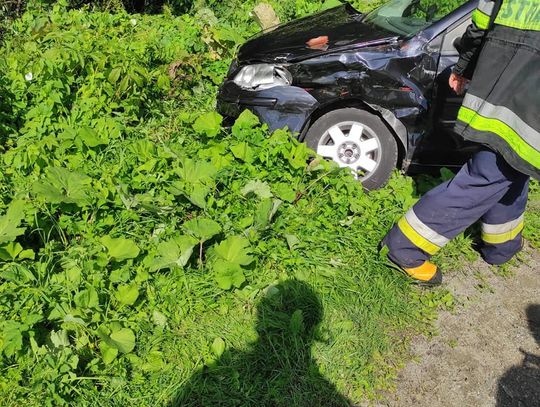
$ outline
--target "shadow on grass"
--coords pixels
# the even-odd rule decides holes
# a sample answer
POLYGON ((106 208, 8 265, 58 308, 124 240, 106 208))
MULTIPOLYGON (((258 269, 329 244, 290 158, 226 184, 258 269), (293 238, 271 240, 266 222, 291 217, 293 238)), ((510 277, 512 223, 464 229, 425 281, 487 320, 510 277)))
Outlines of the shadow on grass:
MULTIPOLYGON (((523 406, 524 407, 536 407, 540 406, 540 355, 535 355, 520 349, 524 357, 522 364, 509 369, 499 381, 497 395, 497 407, 523 406)), ((530 331, 540 348, 540 304, 532 304, 527 307, 526 313, 530 331)))
POLYGON ((336 390, 335 386, 322 376, 311 354, 311 345, 317 338, 317 327, 323 316, 322 306, 318 297, 306 283, 294 280, 290 280, 269 288, 257 306, 257 328, 259 339, 246 351, 235 350, 225 351, 216 363, 205 367, 195 374, 186 385, 181 388, 175 399, 169 406, 311 406, 350 406, 350 402, 336 390))

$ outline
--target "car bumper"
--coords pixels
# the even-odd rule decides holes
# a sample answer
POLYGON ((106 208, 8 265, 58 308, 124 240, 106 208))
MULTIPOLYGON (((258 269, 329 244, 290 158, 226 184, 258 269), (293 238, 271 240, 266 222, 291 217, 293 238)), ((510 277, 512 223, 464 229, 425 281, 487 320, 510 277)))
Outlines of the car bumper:
POLYGON ((222 115, 228 118, 237 118, 243 110, 248 109, 258 116, 262 123, 266 123, 272 131, 286 127, 293 133, 300 133, 313 112, 319 105, 316 99, 304 89, 293 86, 281 86, 255 91, 246 90, 242 89, 232 81, 226 81, 220 88, 217 99, 217 111, 222 115))

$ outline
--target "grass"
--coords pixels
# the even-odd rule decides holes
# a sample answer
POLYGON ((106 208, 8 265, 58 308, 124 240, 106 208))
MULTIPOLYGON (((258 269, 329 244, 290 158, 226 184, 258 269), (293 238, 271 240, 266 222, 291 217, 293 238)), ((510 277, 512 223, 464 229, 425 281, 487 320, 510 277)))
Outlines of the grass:
MULTIPOLYGON (((298 235, 311 236, 310 242, 303 242, 286 256, 268 259, 259 281, 274 281, 268 285, 250 285, 208 307, 195 306, 195 311, 170 327, 172 331, 160 339, 164 352, 156 355, 156 360, 163 361, 158 374, 150 376, 151 381, 123 383, 121 392, 106 382, 98 397, 88 404, 122 405, 128 401, 139 405, 148 405, 157 400, 169 406, 235 405, 256 406, 336 406, 376 397, 385 389, 392 389, 397 371, 407 357, 408 340, 420 332, 434 334, 433 322, 439 309, 452 309, 456 300, 446 289, 424 290, 411 290, 401 275, 381 266, 373 252, 375 242, 358 247, 358 231, 363 227, 358 218, 343 220, 343 228, 336 230, 321 228, 317 222, 293 225, 298 235)), ((436 261, 451 272, 459 272, 464 263, 478 260, 471 235, 460 235, 439 254, 436 261)), ((316 196, 311 202, 298 210, 317 213, 322 204, 316 196)), ((193 291, 200 292, 205 283, 201 278, 193 291)), ((399 178, 393 180, 394 185, 407 180, 399 178)), ((191 302, 200 305, 200 299, 192 297, 191 302)), ((382 234, 389 225, 384 225, 376 236, 382 234)), ((529 210, 528 217, 539 216, 529 210)))
POLYGON ((367 397, 375 397, 376 392, 390 386, 408 337, 403 332, 415 333, 425 319, 421 310, 428 308, 412 298, 410 289, 404 277, 385 267, 384 262, 375 255, 376 238, 381 236, 383 229, 361 233, 364 216, 352 217, 339 226, 342 216, 338 211, 327 211, 326 196, 308 196, 289 217, 278 221, 292 229, 297 236, 309 236, 309 241, 299 242, 293 250, 288 249, 284 238, 278 247, 272 247, 265 263, 256 269, 257 275, 248 286, 212 301, 213 293, 205 275, 190 275, 188 285, 180 286, 172 281, 186 278, 180 271, 176 278, 164 277, 156 282, 156 305, 174 308, 177 300, 191 304, 190 311, 168 322, 168 329, 161 332, 147 333, 149 337, 138 355, 142 359, 153 353, 155 366, 145 366, 146 372, 126 372, 130 380, 104 381, 99 394, 89 393, 84 395, 88 405, 154 405, 157 399, 165 405, 328 406, 346 405, 348 399, 357 401, 367 397), (314 222, 304 222, 307 213, 314 222), (329 222, 339 227, 324 226, 329 222), (154 345, 162 350, 153 351, 154 345))
MULTIPOLYGON (((76 307, 58 288, 59 284, 72 297, 83 285, 68 288, 62 267, 67 257, 92 277, 105 307, 82 313, 87 320, 103 318, 103 323, 125 322, 136 331, 137 342, 133 352, 120 356, 111 364, 101 363, 97 340, 78 349, 73 329, 67 346, 51 346, 50 308, 43 306, 44 322, 32 334, 39 338, 39 350, 28 344, 30 334, 25 333, 23 349, 16 358, 5 357, 0 368, 0 405, 7 406, 74 404, 84 406, 286 406, 337 406, 379 397, 380 392, 393 387, 397 371, 407 357, 408 342, 415 333, 431 333, 438 309, 450 309, 456 301, 446 289, 424 290, 413 289, 405 277, 389 268, 376 252, 377 243, 425 188, 441 181, 427 178, 415 188, 410 178, 395 175, 387 187, 368 196, 348 177, 332 174, 313 184, 307 173, 293 179, 306 191, 295 204, 283 204, 271 224, 250 236, 258 260, 244 270, 247 280, 240 288, 229 291, 217 288, 210 269, 193 262, 185 267, 150 273, 138 262, 130 263, 111 269, 98 264, 99 250, 88 254, 84 239, 72 239, 72 247, 47 245, 50 255, 38 268, 43 281, 10 286, 2 280, 0 288, 29 308, 53 293, 67 307, 76 307), (131 306, 115 309, 117 304, 108 291, 117 287, 100 283, 124 273, 140 288, 140 298, 131 306), (73 362, 66 363, 68 349, 73 362)), ((177 205, 166 217, 154 212, 169 201, 158 202, 161 184, 149 193, 152 177, 137 167, 145 163, 125 164, 136 156, 134 138, 145 139, 163 155, 148 148, 148 162, 154 159, 164 167, 151 173, 162 177, 173 163, 166 158, 173 149, 198 159, 207 159, 209 140, 194 134, 191 117, 211 105, 217 88, 206 78, 189 99, 195 106, 179 106, 172 100, 164 115, 130 129, 126 142, 117 139, 85 163, 94 168, 96 178, 118 165, 125 171, 124 179, 114 178, 114 184, 134 182, 140 199, 146 199, 147 210, 113 209, 103 216, 104 227, 92 230, 96 236, 114 229, 150 247, 165 229, 180 231, 185 217, 201 214, 219 220, 229 234, 251 234, 243 222, 256 212, 256 204, 238 192, 248 179, 267 179, 273 187, 272 170, 260 164, 247 165, 227 154, 235 164, 215 189, 222 206, 210 205, 207 211, 183 213, 188 204, 177 205)), ((474 231, 457 237, 435 260, 450 272, 479 257, 472 247, 474 231)), ((66 213, 49 216, 60 232, 79 237, 80 233, 93 227, 75 212, 71 224, 66 213)), ((539 245, 538 186, 533 184, 526 235, 532 244, 539 245)), ((238 142, 223 131, 216 140, 223 144, 238 142)), ((13 306, 0 301, 5 316, 13 306)), ((249 141, 253 134, 263 130, 250 128, 249 141)), ((267 156, 273 158, 270 150, 259 150, 267 156)), ((25 262, 30 270, 37 262, 25 262)), ((60 322, 54 329, 64 329, 60 322)))

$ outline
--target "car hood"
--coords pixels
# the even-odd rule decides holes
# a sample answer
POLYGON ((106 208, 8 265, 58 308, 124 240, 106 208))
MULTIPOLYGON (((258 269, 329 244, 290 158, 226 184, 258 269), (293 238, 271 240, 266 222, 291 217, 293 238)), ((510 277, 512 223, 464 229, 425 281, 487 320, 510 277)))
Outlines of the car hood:
POLYGON ((241 65, 254 62, 292 62, 309 58, 319 55, 355 47, 363 47, 391 42, 397 39, 396 34, 382 29, 373 25, 362 23, 363 15, 348 4, 340 6, 279 26, 273 30, 265 32, 251 39, 240 48, 238 55, 238 59, 241 65), (318 48, 310 48, 306 43, 311 39, 327 35, 329 41, 325 46, 318 48))

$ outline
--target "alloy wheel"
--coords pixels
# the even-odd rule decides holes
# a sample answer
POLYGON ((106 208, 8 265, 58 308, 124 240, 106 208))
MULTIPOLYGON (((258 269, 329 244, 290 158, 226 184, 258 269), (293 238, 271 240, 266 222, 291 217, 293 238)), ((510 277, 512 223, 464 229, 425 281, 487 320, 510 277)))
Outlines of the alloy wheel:
POLYGON ((380 162, 381 156, 381 148, 380 143, 374 132, 367 126, 359 122, 351 121, 336 123, 326 131, 320 139, 317 148, 317 153, 325 158, 334 160, 341 167, 345 167, 349 168, 355 177, 360 180, 366 180, 376 170, 380 162))

